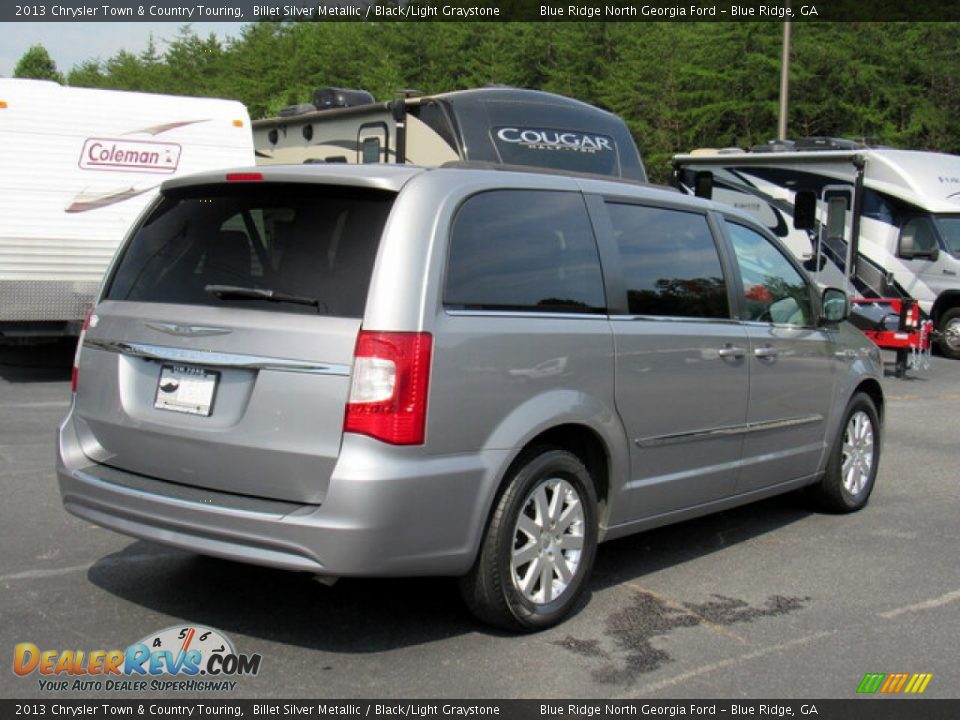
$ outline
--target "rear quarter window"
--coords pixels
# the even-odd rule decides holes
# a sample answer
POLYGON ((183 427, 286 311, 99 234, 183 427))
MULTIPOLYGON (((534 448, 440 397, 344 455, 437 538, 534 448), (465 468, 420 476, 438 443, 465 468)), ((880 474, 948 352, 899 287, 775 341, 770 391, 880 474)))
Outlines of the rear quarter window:
POLYGON ((444 300, 446 308, 460 309, 592 313, 605 311, 605 296, 597 248, 583 199, 578 193, 546 191, 504 190, 482 193, 469 198, 457 213, 451 232, 444 300))
POLYGON ((167 195, 139 227, 127 245, 109 283, 105 297, 111 300, 237 307, 262 310, 357 317, 363 314, 369 282, 382 231, 395 196, 391 193, 354 188, 266 183, 244 185, 201 187, 175 191, 167 195), (258 299, 218 296, 210 290, 216 286, 263 290, 298 298, 303 302, 270 302, 258 299))

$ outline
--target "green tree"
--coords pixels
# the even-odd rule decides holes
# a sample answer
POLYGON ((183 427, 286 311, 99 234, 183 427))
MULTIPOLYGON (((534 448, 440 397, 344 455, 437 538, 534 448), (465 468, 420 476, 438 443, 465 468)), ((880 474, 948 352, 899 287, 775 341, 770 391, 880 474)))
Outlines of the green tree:
POLYGON ((68 74, 67 79, 67 84, 78 87, 102 88, 107 87, 108 79, 104 71, 102 64, 97 60, 87 60, 72 68, 68 74))
POLYGON ((61 83, 65 82, 63 76, 57 68, 56 64, 43 45, 38 44, 30 47, 18 61, 14 69, 14 77, 45 80, 51 80, 61 83))

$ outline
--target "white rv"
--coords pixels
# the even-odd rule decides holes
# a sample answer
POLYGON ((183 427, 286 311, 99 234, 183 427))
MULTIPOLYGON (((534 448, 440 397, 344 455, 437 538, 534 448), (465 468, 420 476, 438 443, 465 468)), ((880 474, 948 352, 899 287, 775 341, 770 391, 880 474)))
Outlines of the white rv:
POLYGON ((821 285, 845 285, 850 293, 870 298, 914 299, 939 330, 940 346, 945 355, 960 359, 960 157, 950 154, 863 147, 852 149, 847 142, 819 138, 800 141, 788 151, 758 148, 753 151, 700 151, 674 157, 674 182, 681 190, 706 195, 754 214, 791 249, 821 285), (814 230, 796 230, 793 221, 799 193, 816 195, 818 224, 814 230), (822 150, 835 145, 845 149, 822 150))
POLYGON ((244 105, 234 101, 67 87, 47 81, 0 78, 0 341, 77 333, 84 314, 123 235, 163 181, 177 175, 254 163, 250 121, 244 105))

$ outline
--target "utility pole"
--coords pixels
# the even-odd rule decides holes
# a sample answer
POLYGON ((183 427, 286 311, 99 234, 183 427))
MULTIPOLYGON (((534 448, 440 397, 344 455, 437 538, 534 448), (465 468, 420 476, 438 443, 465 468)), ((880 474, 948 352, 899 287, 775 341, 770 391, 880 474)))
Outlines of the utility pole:
MULTIPOLYGON (((785 21, 784 24, 782 50, 782 56, 780 86, 780 99, 778 123, 777 139, 782 140, 787 139, 787 124, 789 96, 789 67, 790 57, 791 21, 785 21)), ((789 9, 789 2, 787 6, 789 9)))

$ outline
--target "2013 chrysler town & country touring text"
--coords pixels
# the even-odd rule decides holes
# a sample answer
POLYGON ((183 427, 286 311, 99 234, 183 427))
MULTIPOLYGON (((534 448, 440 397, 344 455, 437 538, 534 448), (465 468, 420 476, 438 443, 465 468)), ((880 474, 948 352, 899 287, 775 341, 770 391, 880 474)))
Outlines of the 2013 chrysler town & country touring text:
POLYGON ((106 528, 202 553, 328 576, 459 575, 465 601, 480 618, 503 627, 531 631, 562 620, 585 588, 598 542, 809 485, 822 504, 833 512, 858 510, 870 496, 878 468, 883 403, 879 352, 844 320, 848 304, 841 290, 817 292, 790 256, 752 218, 721 205, 629 182, 500 169, 306 165, 270 167, 173 180, 133 231, 114 262, 80 343, 72 409, 60 429, 58 473, 65 509, 106 528))

